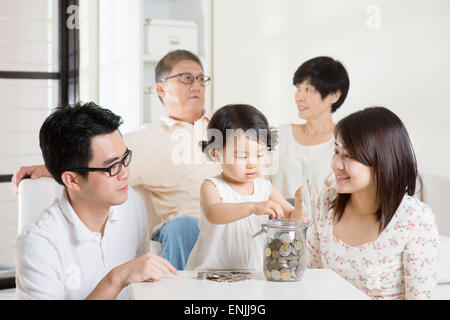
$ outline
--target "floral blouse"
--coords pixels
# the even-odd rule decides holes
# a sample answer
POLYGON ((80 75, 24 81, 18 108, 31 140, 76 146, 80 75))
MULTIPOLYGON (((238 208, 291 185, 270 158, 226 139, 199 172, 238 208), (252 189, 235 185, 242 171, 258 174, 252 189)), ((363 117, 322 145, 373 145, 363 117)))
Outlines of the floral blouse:
POLYGON ((333 221, 334 209, 329 209, 331 202, 336 198, 336 191, 326 188, 321 194, 318 201, 314 222, 308 230, 306 245, 308 249, 309 258, 308 267, 313 268, 330 268, 369 296, 374 299, 431 299, 436 290, 438 261, 439 237, 435 218, 429 206, 413 197, 405 195, 399 207, 389 223, 376 240, 357 246, 350 246, 333 235, 333 221))

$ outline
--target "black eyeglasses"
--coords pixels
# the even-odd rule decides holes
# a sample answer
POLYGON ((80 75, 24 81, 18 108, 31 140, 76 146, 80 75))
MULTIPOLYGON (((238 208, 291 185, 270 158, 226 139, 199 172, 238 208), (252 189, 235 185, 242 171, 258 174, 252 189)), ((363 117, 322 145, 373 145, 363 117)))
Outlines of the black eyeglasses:
POLYGON ((166 77, 161 79, 161 82, 165 81, 169 79, 179 77, 179 78, 182 83, 190 85, 196 80, 201 84, 199 85, 205 86, 211 79, 209 76, 201 75, 194 76, 193 74, 189 73, 180 73, 178 74, 166 77))
POLYGON ((106 168, 88 168, 90 167, 82 168, 74 168, 66 170, 68 171, 85 171, 90 172, 97 171, 108 172, 111 177, 118 175, 121 171, 122 169, 122 165, 127 168, 130 163, 132 158, 132 151, 128 149, 127 150, 122 160, 119 161, 106 168))

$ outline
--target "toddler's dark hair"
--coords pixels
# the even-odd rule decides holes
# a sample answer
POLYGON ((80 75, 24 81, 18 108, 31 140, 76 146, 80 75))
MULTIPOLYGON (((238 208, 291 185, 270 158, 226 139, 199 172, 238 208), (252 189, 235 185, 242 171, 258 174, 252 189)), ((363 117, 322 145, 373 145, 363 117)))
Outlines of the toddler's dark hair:
POLYGON ((202 151, 208 154, 210 150, 218 146, 225 146, 229 137, 231 136, 230 132, 234 132, 241 130, 247 134, 250 132, 249 138, 253 138, 260 143, 265 143, 269 151, 271 151, 277 143, 277 132, 269 127, 269 124, 264 114, 254 107, 247 104, 229 104, 218 109, 213 115, 208 125, 207 141, 202 141, 201 143, 202 151), (216 141, 217 136, 221 136, 223 141, 216 141), (251 133, 255 133, 254 137, 251 133))

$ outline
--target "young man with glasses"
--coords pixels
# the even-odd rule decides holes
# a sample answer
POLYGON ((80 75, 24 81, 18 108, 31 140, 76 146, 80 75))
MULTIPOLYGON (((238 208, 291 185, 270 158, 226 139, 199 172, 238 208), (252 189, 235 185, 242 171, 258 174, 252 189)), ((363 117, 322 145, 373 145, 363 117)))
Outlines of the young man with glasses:
POLYGON ((138 202, 134 191, 128 188, 129 166, 132 159, 132 151, 127 148, 118 129, 121 123, 120 117, 107 110, 90 103, 85 105, 78 104, 73 107, 56 109, 44 122, 40 130, 39 141, 46 167, 51 175, 57 182, 65 187, 62 197, 47 209, 20 234, 16 243, 16 294, 19 299, 101 299, 129 298, 127 284, 149 280, 158 280, 169 272, 176 274, 176 270, 167 260, 148 252, 149 238, 146 213, 143 204, 138 202))
MULTIPOLYGON (((218 175, 221 170, 219 165, 204 158, 199 143, 206 138, 206 131, 209 120, 204 108, 205 98, 205 88, 211 79, 204 72, 201 60, 194 54, 185 50, 176 50, 168 53, 158 63, 155 70, 156 90, 168 113, 168 117, 162 117, 160 122, 146 126, 136 131, 124 135, 125 142, 133 152, 133 160, 129 182, 130 186, 143 186, 148 192, 152 207, 154 212, 161 222, 151 230, 153 240, 162 242, 163 249, 162 256, 172 263, 179 270, 183 270, 199 234, 198 221, 200 214, 200 186, 204 179, 218 175), (174 161, 182 144, 181 151, 192 155, 191 159, 202 159, 202 161, 174 161), (188 139, 180 141, 180 130, 188 139)), ((49 174, 45 166, 19 167, 11 181, 16 192, 21 179, 28 177, 35 179, 49 174)))

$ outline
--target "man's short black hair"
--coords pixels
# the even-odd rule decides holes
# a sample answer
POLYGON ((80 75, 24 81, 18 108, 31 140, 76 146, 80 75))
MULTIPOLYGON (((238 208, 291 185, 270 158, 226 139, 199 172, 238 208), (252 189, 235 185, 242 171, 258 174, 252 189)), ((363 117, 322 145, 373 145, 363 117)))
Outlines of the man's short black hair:
MULTIPOLYGON (((41 127, 39 135, 40 146, 46 167, 55 180, 60 184, 64 185, 61 179, 61 174, 70 168, 87 167, 89 162, 93 157, 93 151, 91 147, 91 139, 98 135, 114 133, 122 123, 122 119, 109 110, 101 107, 92 102, 83 104, 79 102, 74 105, 62 108, 58 107, 48 116, 41 127)), ((79 172, 83 177, 87 177, 88 172, 79 172)))
POLYGON ((301 84, 304 80, 308 80, 315 89, 318 90, 323 100, 331 93, 337 92, 339 90, 341 93, 340 98, 332 106, 331 113, 335 112, 343 103, 346 98, 349 88, 349 83, 350 85, 348 74, 344 66, 338 61, 326 56, 319 56, 311 59, 303 63, 296 71, 293 78, 293 85, 301 84))

